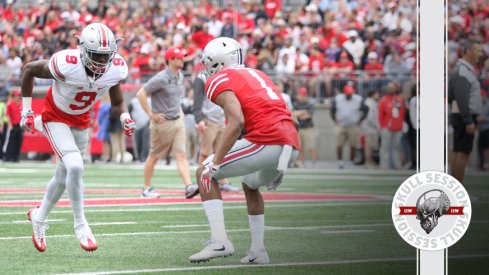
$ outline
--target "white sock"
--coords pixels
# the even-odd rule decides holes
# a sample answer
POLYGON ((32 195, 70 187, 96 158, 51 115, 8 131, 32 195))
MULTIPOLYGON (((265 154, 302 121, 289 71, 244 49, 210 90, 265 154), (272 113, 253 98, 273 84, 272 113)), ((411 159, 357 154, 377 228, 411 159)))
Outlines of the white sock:
POLYGON ((60 163, 58 163, 55 173, 54 177, 50 181, 48 184, 47 191, 40 206, 36 212, 35 220, 43 222, 46 222, 49 214, 52 210, 63 194, 66 187, 65 183, 66 177, 66 170, 64 166, 60 163))
POLYGON ((251 251, 256 251, 257 253, 260 249, 264 248, 264 241, 265 221, 264 214, 260 214, 262 215, 247 215, 249 216, 249 220, 251 236, 251 251))
POLYGON ((223 242, 227 240, 227 236, 225 228, 224 220, 223 207, 223 201, 218 199, 214 199, 203 202, 203 207, 206 213, 210 227, 211 231, 211 238, 214 240, 223 242))

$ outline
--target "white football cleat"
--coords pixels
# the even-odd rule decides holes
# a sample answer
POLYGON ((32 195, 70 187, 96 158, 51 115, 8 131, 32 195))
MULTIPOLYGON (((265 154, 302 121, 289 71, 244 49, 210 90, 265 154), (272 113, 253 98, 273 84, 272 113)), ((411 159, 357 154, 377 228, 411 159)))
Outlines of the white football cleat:
POLYGON ((227 192, 238 192, 239 190, 240 189, 236 187, 229 182, 225 183, 220 185, 220 191, 227 192))
POLYGON ((268 264, 269 262, 268 254, 267 253, 265 248, 263 248, 258 251, 259 252, 249 251, 246 256, 241 259, 240 262, 244 264, 268 264))
POLYGON ((197 195, 199 192, 199 186, 197 184, 193 183, 188 185, 185 188, 185 195, 186 199, 190 199, 197 195))
POLYGON ((92 233, 90 228, 87 223, 85 223, 78 225, 75 229, 75 231, 76 235, 80 242, 81 247, 86 251, 90 252, 95 251, 98 247, 97 241, 95 239, 92 233))
POLYGON ((46 249, 46 239, 45 234, 46 228, 47 230, 49 226, 48 226, 47 222, 40 222, 35 220, 34 218, 36 215, 38 207, 29 210, 27 214, 29 222, 30 220, 31 222, 33 227, 32 236, 32 240, 35 247, 39 252, 44 252, 46 249))
POLYGON ((234 247, 232 243, 228 239, 224 242, 219 242, 214 240, 210 240, 205 243, 205 247, 199 252, 189 257, 190 262, 195 263, 203 262, 208 261, 213 258, 220 257, 225 257, 230 256, 234 254, 234 247))
POLYGON ((142 197, 154 198, 158 198, 160 197, 159 193, 155 192, 153 188, 154 187, 150 187, 148 188, 143 190, 142 195, 142 197))

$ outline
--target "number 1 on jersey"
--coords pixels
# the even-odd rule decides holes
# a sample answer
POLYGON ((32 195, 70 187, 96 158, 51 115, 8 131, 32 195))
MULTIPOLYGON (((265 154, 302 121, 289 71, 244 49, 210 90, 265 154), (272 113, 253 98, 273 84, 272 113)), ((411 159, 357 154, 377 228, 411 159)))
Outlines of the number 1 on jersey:
POLYGON ((260 86, 266 90, 267 92, 267 94, 271 100, 278 100, 280 99, 276 93, 267 85, 264 79, 253 70, 252 69, 248 69, 250 70, 247 70, 253 78, 254 78, 259 82, 260 86))

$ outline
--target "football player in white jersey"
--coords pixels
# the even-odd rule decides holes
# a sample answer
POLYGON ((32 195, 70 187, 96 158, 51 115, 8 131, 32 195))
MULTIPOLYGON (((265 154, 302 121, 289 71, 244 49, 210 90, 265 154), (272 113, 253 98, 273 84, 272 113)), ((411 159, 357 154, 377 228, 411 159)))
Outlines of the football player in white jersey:
POLYGON ((79 49, 62 50, 56 53, 48 60, 33 61, 24 66, 21 78, 22 104, 22 117, 21 126, 25 129, 31 131, 39 130, 47 137, 58 158, 55 174, 48 184, 47 191, 39 208, 32 209, 27 213, 33 227, 32 238, 35 248, 42 253, 46 248, 46 241, 47 217, 66 189, 69 197, 74 217, 75 232, 82 248, 87 251, 95 251, 98 246, 85 217, 83 205, 83 183, 82 176, 84 168, 82 154, 87 146, 89 141, 88 129, 90 121, 90 110, 96 101, 109 91, 112 106, 120 115, 120 119, 126 135, 132 135, 135 126, 123 102, 121 83, 126 77, 128 73, 128 68, 123 58, 117 54, 117 40, 111 30, 103 24, 94 23, 85 27, 78 38, 79 42, 79 49), (53 79, 53 85, 48 89, 44 102, 44 109, 40 119, 34 119, 34 114, 31 107, 32 103, 32 95, 35 78, 53 79))

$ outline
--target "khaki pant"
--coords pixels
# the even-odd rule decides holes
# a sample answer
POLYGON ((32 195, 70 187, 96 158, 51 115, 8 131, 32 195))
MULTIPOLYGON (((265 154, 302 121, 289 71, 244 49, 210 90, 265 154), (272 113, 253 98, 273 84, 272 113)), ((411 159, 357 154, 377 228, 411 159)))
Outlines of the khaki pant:
POLYGON ((305 151, 316 150, 316 132, 314 128, 312 127, 308 127, 310 128, 300 128, 299 131, 299 135, 301 148, 305 151))
POLYGON ((365 147, 370 149, 373 150, 378 150, 379 148, 379 134, 377 133, 365 133, 365 147))
POLYGON ((214 153, 216 146, 220 141, 222 137, 225 127, 225 125, 220 124, 212 122, 208 120, 206 120, 206 129, 202 135, 201 134, 200 149, 200 153, 203 155, 208 156, 213 153, 214 153))
POLYGON ((183 116, 178 119, 173 121, 166 121, 160 124, 155 122, 151 121, 150 126, 150 136, 151 140, 150 147, 150 156, 158 158, 166 157, 171 149, 171 153, 186 153, 186 133, 183 116))
POLYGON ((350 146, 356 148, 360 148, 360 127, 357 125, 346 127, 338 125, 336 129, 337 139, 337 146, 343 146, 345 145, 347 141, 350 146))

